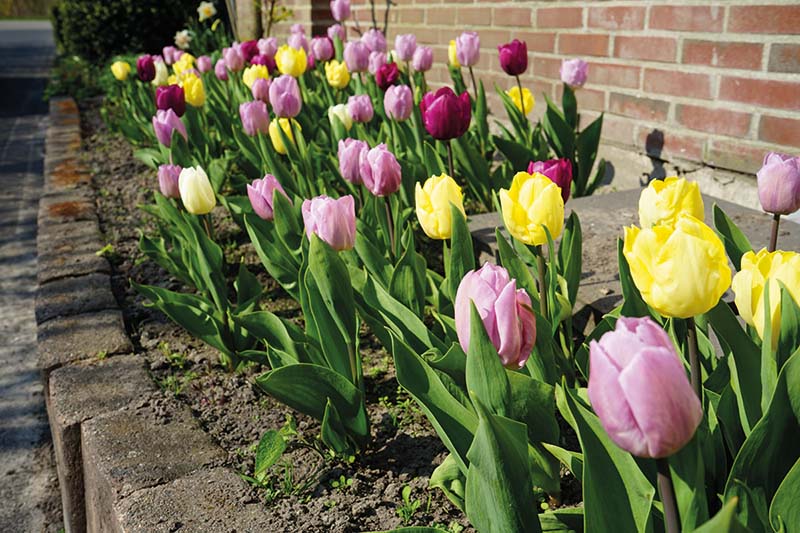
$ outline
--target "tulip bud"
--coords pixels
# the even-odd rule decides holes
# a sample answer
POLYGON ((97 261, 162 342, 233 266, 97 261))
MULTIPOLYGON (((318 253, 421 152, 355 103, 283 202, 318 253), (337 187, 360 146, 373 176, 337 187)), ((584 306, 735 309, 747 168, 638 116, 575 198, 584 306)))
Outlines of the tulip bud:
POLYGON ((303 202, 301 209, 307 235, 310 240, 314 233, 322 240, 338 251, 353 249, 356 233, 355 206, 353 197, 348 195, 335 199, 323 195, 303 202))
POLYGON ((455 40, 450 40, 448 47, 448 59, 449 65, 453 68, 460 68, 461 65, 458 59, 457 52, 457 44, 455 40))
POLYGON ((262 38, 257 41, 258 54, 273 57, 277 51, 278 47, 278 43, 277 38, 273 37, 269 37, 265 38, 262 38))
POLYGON ((532 175, 525 172, 519 172, 514 176, 510 190, 501 189, 499 193, 504 223, 507 230, 513 237, 526 244, 535 246, 547 244, 548 240, 544 228, 548 230, 552 239, 557 239, 561 234, 564 224, 564 202, 561 195, 561 188, 544 175, 537 173, 532 175))
POLYGON ((350 0, 331 0, 330 5, 331 12, 333 16, 336 21, 341 22, 349 18, 351 14, 351 9, 350 0))
POLYGON ((800 209, 800 158, 770 151, 765 157, 762 168, 757 172, 757 183, 760 202, 764 211, 775 214, 790 214, 800 209))
POLYGON ((455 324, 460 345, 466 353, 469 349, 471 326, 471 301, 475 304, 491 342, 497 350, 503 365, 508 368, 517 369, 523 368, 535 344, 536 334, 536 321, 530 297, 524 289, 517 289, 515 280, 511 279, 508 272, 505 268, 487 262, 480 269, 468 272, 461 281, 456 294, 455 303, 455 324))
POLYGON ((673 225, 660 225, 644 229, 633 226, 625 228, 623 253, 629 265, 632 277, 645 302, 659 313, 666 317, 689 318, 705 313, 714 307, 731 284, 731 274, 725 249, 719 237, 701 221, 685 213, 680 213, 673 225))
POLYGON ((443 140, 448 140, 459 137, 465 133, 469 127, 471 116, 471 104, 469 95, 465 92, 458 96, 448 87, 443 87, 436 91, 427 93, 420 102, 420 108, 424 125, 429 134, 436 139, 443 140))
POLYGON ((183 78, 181 84, 184 91, 186 103, 194 107, 202 107, 205 102, 205 94, 203 82, 197 75, 189 74, 183 78))
POLYGON ((208 177, 203 169, 199 166, 182 169, 179 176, 179 184, 180 196, 185 208, 189 213, 197 215, 203 215, 212 211, 216 204, 216 197, 208 177))
POLYGON ((363 183, 360 169, 360 165, 362 154, 366 154, 369 150, 367 143, 360 140, 349 138, 338 141, 338 156, 340 172, 344 179, 356 185, 363 183))
POLYGON ((280 183, 273 175, 267 174, 261 179, 257 179, 247 186, 248 197, 256 215, 265 220, 272 220, 274 216, 273 207, 273 203, 274 195, 276 191, 282 194, 289 199, 280 183))
POLYGON ((359 166, 361 178, 365 186, 373 195, 381 197, 390 195, 399 189, 402 179, 402 173, 401 168, 394 154, 389 151, 385 144, 380 144, 370 150, 361 152, 359 166))
POLYGON ((518 76, 522 74, 526 71, 528 64, 527 44, 515 39, 511 42, 498 47, 500 63, 503 70, 508 74, 512 76, 518 76))
POLYGON ((512 101, 515 107, 526 115, 530 113, 535 106, 535 100, 529 89, 523 87, 521 95, 519 87, 515 86, 505 92, 512 101))
POLYGON ((115 61, 111 66, 111 71, 115 78, 119 81, 126 81, 131 70, 131 67, 129 63, 122 61, 115 61))
POLYGON ((395 51, 399 60, 407 62, 412 60, 417 47, 416 36, 413 34, 398 34, 395 39, 395 51))
POLYGON ((300 76, 305 72, 308 65, 308 58, 304 49, 295 49, 288 45, 282 45, 275 54, 275 60, 278 70, 283 74, 289 75, 296 78, 300 76))
POLYGON ((416 214, 422 228, 430 238, 441 240, 450 238, 452 234, 452 214, 450 205, 452 204, 466 216, 463 205, 463 195, 461 189, 452 177, 443 174, 439 176, 433 176, 425 181, 424 185, 416 184, 415 191, 416 214))
POLYGON ((179 181, 179 175, 182 170, 180 166, 176 165, 164 164, 159 166, 158 171, 159 190, 162 195, 168 198, 180 198, 179 181))
POLYGON ((361 41, 351 41, 346 44, 344 51, 344 59, 350 72, 363 72, 368 70, 369 64, 369 59, 370 51, 361 41))
POLYGON ((393 62, 381 65, 375 75, 376 78, 376 82, 380 89, 385 91, 399 79, 399 70, 396 63, 393 62))
POLYGON ((371 74, 375 75, 381 66, 383 66, 387 62, 386 54, 382 52, 371 52, 369 55, 369 63, 368 70, 371 74))
POLYGON ((365 123, 370 121, 373 117, 374 112, 371 100, 369 95, 354 95, 349 97, 347 106, 348 112, 352 119, 356 122, 361 122, 365 123))
POLYGON ((197 69, 202 73, 209 72, 213 68, 211 58, 208 56, 204 55, 197 58, 197 69))
POLYGON ((177 131, 182 135, 185 140, 188 140, 187 132, 185 126, 177 115, 171 108, 167 110, 157 110, 156 115, 153 117, 152 122, 156 136, 159 142, 165 146, 170 148, 172 135, 173 131, 177 131))
POLYGON ((141 56, 137 60, 137 75, 142 82, 149 82, 155 79, 156 72, 155 62, 152 55, 146 54, 141 56))
POLYGON ((269 103, 269 91, 271 84, 272 80, 263 78, 257 78, 253 83, 251 87, 251 93, 254 99, 261 101, 265 103, 269 103))
POLYGON ((342 25, 338 24, 333 24, 327 28, 327 35, 333 42, 337 36, 341 42, 345 42, 346 38, 346 30, 342 25))
POLYGON ((462 66, 469 67, 476 65, 479 59, 480 53, 480 38, 476 32, 469 31, 463 33, 458 37, 456 39, 456 56, 458 61, 462 66))
POLYGON ((384 96, 384 109, 388 117, 399 121, 403 121, 409 118, 411 114, 413 105, 413 97, 411 89, 406 85, 397 85, 388 87, 384 96))
POLYGON ((254 81, 259 78, 269 78, 269 71, 267 67, 262 65, 251 65, 245 69, 242 76, 242 80, 245 85, 249 88, 251 88, 254 81))
POLYGON ((155 76, 153 80, 152 79, 152 84, 156 86, 164 86, 168 84, 169 73, 166 65, 160 57, 155 60, 155 76))
POLYGON ((220 58, 216 63, 214 68, 215 76, 221 81, 228 81, 229 77, 228 76, 228 70, 224 59, 220 58))
POLYGON ((570 196, 572 179, 572 165, 569 159, 563 158, 544 161, 530 162, 527 171, 528 174, 532 174, 539 173, 547 177, 557 185, 561 190, 561 195, 565 205, 570 196))
POLYGON ((418 46, 413 55, 412 66, 415 71, 421 72, 425 72, 431 69, 433 62, 433 52, 431 48, 426 46, 418 46))
POLYGON ((599 341, 590 342, 590 373, 588 387, 588 395, 593 408, 609 437, 620 447, 636 456, 650 458, 664 458, 676 453, 691 440, 703 417, 702 406, 687 377, 684 366, 668 336, 651 318, 633 318, 619 317, 614 331, 605 333, 599 341))
POLYGON ((701 221, 704 221, 704 206, 701 194, 697 183, 673 176, 660 180, 654 180, 642 191, 639 201, 639 220, 642 228, 648 228, 660 224, 673 224, 681 213, 686 213, 701 221))
POLYGON ((332 40, 327 37, 314 37, 311 42, 310 47, 314 58, 318 61, 328 61, 332 59, 334 55, 334 48, 332 40))
POLYGON ((328 117, 332 127, 335 123, 334 120, 338 120, 344 125, 345 129, 349 132, 353 125, 353 121, 347 109, 347 104, 338 104, 328 108, 328 117))
POLYGON ((350 81, 350 75, 346 63, 334 59, 327 62, 324 67, 327 81, 333 88, 342 89, 348 85, 350 81))
POLYGON ((287 118, 279 118, 281 119, 271 121, 269 125, 269 135, 274 149, 279 153, 283 155, 287 155, 287 149, 283 141, 279 128, 283 131, 286 136, 293 145, 296 143, 292 129, 296 129, 299 133, 302 129, 300 125, 296 120, 287 118))
POLYGON ((276 115, 283 118, 291 118, 298 115, 302 107, 302 101, 299 86, 296 79, 289 75, 283 75, 273 80, 271 84, 269 90, 270 103, 276 115))
POLYGON ((583 87, 588 77, 588 63, 581 59, 573 59, 571 60, 562 60, 562 64, 560 68, 560 76, 562 81, 574 89, 583 87))
POLYGON ((384 34, 379 30, 373 28, 368 30, 362 35, 361 42, 363 42, 371 52, 387 52, 387 43, 384 34))
POLYGON ((269 115, 266 104, 262 101, 258 100, 256 101, 240 103, 239 112, 244 131, 250 136, 254 136, 260 133, 268 133, 270 124, 269 115))

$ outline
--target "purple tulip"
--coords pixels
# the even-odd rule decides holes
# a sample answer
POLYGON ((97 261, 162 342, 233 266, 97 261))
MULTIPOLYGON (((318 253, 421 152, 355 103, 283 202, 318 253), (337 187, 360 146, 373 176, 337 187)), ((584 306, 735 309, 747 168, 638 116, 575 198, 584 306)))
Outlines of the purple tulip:
POLYGON ((579 88, 583 86, 587 80, 588 76, 588 63, 581 59, 573 59, 571 60, 562 60, 562 64, 560 68, 560 76, 562 81, 573 88, 579 88))
POLYGON ((204 55, 197 58, 196 62, 197 68, 201 73, 209 72, 212 68, 212 62, 209 56, 204 55))
POLYGON ((284 195, 288 200, 289 198, 282 186, 273 175, 267 174, 261 179, 257 179, 247 186, 248 197, 255 213, 261 218, 265 220, 270 220, 274 219, 273 203, 275 191, 277 191, 284 195))
POLYGON ((169 85, 165 86, 159 86, 156 90, 156 105, 157 109, 162 110, 172 109, 180 118, 185 112, 185 98, 184 89, 177 85, 169 85))
POLYGON ((526 71, 528 64, 528 56, 526 43, 515 39, 509 43, 502 45, 498 47, 500 63, 503 70, 508 74, 512 76, 518 76, 522 74, 526 71))
POLYGON ((251 93, 254 99, 261 101, 265 103, 269 103, 269 89, 271 85, 272 80, 267 78, 257 78, 253 83, 251 87, 251 93))
POLYGON ((224 81, 228 81, 229 77, 228 76, 228 70, 224 59, 221 58, 217 60, 214 69, 215 75, 219 80, 224 81))
POLYGON ((316 60, 312 53, 311 55, 307 55, 307 70, 313 70, 316 64, 316 60))
POLYGON ((309 49, 309 44, 307 39, 305 35, 301 33, 292 33, 287 40, 288 45, 296 50, 303 49, 308 55, 309 49))
POLYGON ((369 55, 369 63, 368 70, 370 74, 375 75, 380 67, 385 64, 386 64, 387 60, 386 54, 382 52, 371 52, 369 55))
POLYGON ((373 195, 381 197, 387 196, 395 192, 399 189, 402 179, 401 168, 394 154, 389 151, 385 144, 380 144, 370 150, 361 152, 359 165, 360 173, 364 185, 373 195))
POLYGON ((614 331, 605 333, 601 339, 590 343, 590 370, 588 393, 592 406, 606 432, 617 445, 636 456, 652 458, 668 457, 678 451, 690 441, 703 417, 701 404, 688 379, 683 364, 665 331, 649 318, 633 318, 619 317, 614 331))
POLYGON ((476 32, 468 31, 469 32, 464 32, 456 38, 456 55, 459 62, 462 66, 467 67, 474 66, 478 62, 480 54, 480 38, 476 32))
POLYGON ((511 279, 507 269, 487 262, 480 269, 468 272, 462 280, 458 288, 455 301, 455 324, 459 342, 464 351, 468 353, 471 333, 471 301, 475 304, 487 333, 497 351, 503 365, 509 368, 518 369, 523 367, 530 355, 536 339, 536 321, 530 297, 524 289, 517 289, 515 280, 511 279))
POLYGON ((413 105, 413 95, 411 89, 406 85, 396 85, 388 87, 384 96, 384 109, 388 117, 392 118, 398 121, 403 121, 409 118, 411 114, 413 105))
POLYGON ((334 46, 332 40, 326 36, 321 37, 314 37, 311 41, 310 46, 313 56, 317 61, 321 61, 323 62, 328 61, 334 57, 334 46))
POLYGON ((527 171, 528 174, 540 173, 546 176, 560 188, 563 201, 566 204, 570 196, 572 179, 572 165, 569 159, 563 158, 543 161, 530 162, 527 171))
POLYGON ((336 21, 341 22, 349 18, 351 14, 350 0, 331 0, 330 5, 331 12, 333 17, 336 21))
POLYGON ((341 42, 345 42, 346 38, 346 30, 343 25, 337 24, 333 24, 327 28, 327 34, 329 38, 334 41, 337 36, 341 42))
POLYGON ((365 44, 359 41, 351 41, 346 44, 344 51, 344 59, 348 69, 351 73, 358 72, 363 72, 367 70, 369 65, 369 59, 370 51, 365 44))
POLYGON ((415 71, 422 72, 426 72, 432 68, 433 60, 433 52, 431 48, 426 46, 419 46, 414 53, 412 61, 412 65, 415 71))
POLYGON ((294 23, 290 28, 290 33, 293 34, 300 34, 305 35, 305 27, 300 23, 294 23))
POLYGON ((398 34, 395 39, 395 49, 398 59, 405 62, 411 61, 417 48, 416 36, 413 34, 398 34))
POLYGON ((162 195, 168 198, 180 198, 179 183, 179 176, 182 169, 179 165, 164 164, 159 166, 158 171, 159 190, 162 195))
POLYGON ((239 50, 244 59, 245 63, 250 63, 253 57, 259 53, 257 40, 250 40, 242 43, 238 45, 239 50))
POLYGON ((260 133, 269 134, 269 114, 266 105, 262 100, 241 103, 239 107, 239 112, 243 127, 247 135, 254 136, 260 133))
POLYGON ((369 150, 367 143, 363 141, 351 138, 347 138, 339 141, 338 146, 338 156, 340 173, 348 181, 356 185, 363 183, 360 171, 360 164, 362 153, 366 154, 369 150))
POLYGON ((469 94, 465 92, 458 96, 448 87, 443 87, 435 92, 430 92, 425 95, 420 103, 420 108, 425 128, 432 137, 441 140, 448 140, 459 137, 465 133, 469 127, 471 116, 471 106, 469 94))
POLYGON ((381 65, 375 75, 376 82, 380 89, 385 91, 399 79, 399 70, 396 63, 393 62, 381 65))
POLYGON ((348 195, 335 199, 323 195, 303 202, 301 209, 308 239, 314 234, 337 251, 348 250, 354 248, 356 229, 355 216, 355 206, 353 197, 348 195))
POLYGON ((166 147, 170 147, 172 138, 173 131, 177 131, 182 135, 185 140, 189 140, 185 126, 173 109, 161 110, 160 108, 153 117, 152 122, 155 133, 158 141, 166 147))
POLYGON ((257 41, 257 47, 260 55, 264 55, 268 56, 273 57, 277 51, 278 47, 278 42, 277 38, 273 37, 268 37, 266 38, 262 38, 257 41))
POLYGON ((238 45, 235 42, 233 47, 223 49, 223 57, 227 68, 233 72, 237 72, 243 69, 245 65, 245 59, 238 45))
POLYGON ((347 109, 349 114, 354 121, 364 123, 368 122, 373 118, 374 112, 373 106, 369 95, 353 95, 348 98, 347 109))
POLYGON ((790 214, 800 209, 800 158, 770 151, 765 157, 762 168, 757 172, 757 185, 760 202, 764 211, 775 214, 790 214))
POLYGON ((285 118, 291 118, 298 115, 302 107, 302 101, 299 86, 296 79, 289 75, 283 75, 273 80, 269 88, 269 100, 274 112, 278 117, 285 118))
POLYGON ((164 61, 167 65, 171 65, 178 60, 179 56, 182 55, 182 51, 174 46, 167 46, 162 49, 162 54, 164 61))
POLYGON ((155 78, 156 72, 154 58, 150 54, 146 54, 139 57, 136 64, 138 78, 143 82, 150 82, 155 78))
POLYGON ((387 52, 387 45, 385 37, 382 31, 372 28, 367 31, 362 35, 361 42, 363 42, 371 52, 379 51, 380 52, 387 52))
POLYGON ((276 70, 276 63, 274 57, 266 55, 258 54, 251 59, 251 65, 259 65, 266 66, 270 73, 274 73, 276 70))

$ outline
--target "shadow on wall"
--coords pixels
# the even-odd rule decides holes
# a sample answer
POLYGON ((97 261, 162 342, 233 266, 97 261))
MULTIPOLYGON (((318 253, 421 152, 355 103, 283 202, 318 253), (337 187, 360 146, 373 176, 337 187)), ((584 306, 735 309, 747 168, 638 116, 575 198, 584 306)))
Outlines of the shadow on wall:
POLYGON ((653 167, 649 174, 644 175, 640 181, 641 186, 646 186, 650 181, 666 178, 666 171, 664 167, 664 163, 660 156, 662 152, 664 144, 664 135, 661 130, 655 129, 646 136, 645 149, 647 155, 650 159, 653 167))

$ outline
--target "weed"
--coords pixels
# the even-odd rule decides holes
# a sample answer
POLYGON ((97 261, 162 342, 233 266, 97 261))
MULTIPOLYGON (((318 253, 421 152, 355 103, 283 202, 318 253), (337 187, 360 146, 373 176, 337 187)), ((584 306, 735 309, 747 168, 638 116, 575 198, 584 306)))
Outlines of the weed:
POLYGON ((340 475, 339 480, 335 479, 330 482, 332 488, 340 490, 341 492, 345 492, 352 486, 353 482, 353 478, 348 478, 344 475, 340 475))
POLYGON ((103 360, 107 358, 108 354, 109 353, 105 350, 101 350, 103 351, 99 351, 96 355, 96 358, 99 360, 103 360))
POLYGON ((422 502, 418 499, 411 500, 411 486, 405 485, 402 489, 401 493, 402 499, 402 504, 397 508, 396 512, 402 521, 403 525, 408 525, 419 508, 422 502))

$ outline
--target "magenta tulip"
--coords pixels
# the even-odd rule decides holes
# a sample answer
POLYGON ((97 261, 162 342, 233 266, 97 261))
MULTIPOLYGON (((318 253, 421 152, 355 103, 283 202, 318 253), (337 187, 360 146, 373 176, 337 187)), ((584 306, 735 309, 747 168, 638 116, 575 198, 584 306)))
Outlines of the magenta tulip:
POLYGON ((500 64, 503 70, 508 74, 512 76, 518 76, 522 74, 526 71, 528 64, 528 56, 526 43, 515 39, 509 43, 502 45, 498 47, 499 53, 500 64))
POLYGON ((155 133, 158 141, 166 147, 170 147, 172 140, 172 135, 175 130, 186 140, 188 140, 186 128, 177 114, 171 109, 163 110, 159 109, 153 117, 152 122, 155 133))
POLYGON ((254 136, 260 133, 269 134, 269 115, 266 104, 262 101, 257 101, 245 102, 239 105, 239 112, 243 127, 247 135, 254 136))
POLYGON ((168 198, 180 198, 179 183, 179 176, 182 169, 179 165, 164 164, 159 166, 158 171, 159 190, 162 195, 168 198))
POLYGON ((369 73, 375 75, 380 67, 387 63, 387 59, 386 54, 382 52, 371 52, 369 55, 369 64, 368 69, 369 73))
POLYGON ((269 72, 273 74, 276 70, 276 64, 274 58, 271 56, 266 55, 258 54, 251 59, 251 65, 259 65, 266 66, 269 72))
POLYGON ((398 34, 395 39, 395 51, 399 60, 406 62, 411 61, 417 48, 416 36, 413 34, 398 34))
POLYGON ((369 148, 366 142, 360 140, 349 138, 338 141, 338 156, 340 172, 344 179, 356 185, 363 183, 360 171, 360 163, 362 155, 368 152, 369 148))
POLYGON ((402 179, 401 168, 394 154, 389 151, 385 144, 380 144, 368 151, 362 151, 359 165, 361 177, 364 185, 373 195, 381 197, 387 196, 395 192, 399 189, 402 179))
POLYGON ((278 117, 285 118, 291 118, 298 115, 302 107, 302 102, 299 85, 296 79, 289 75, 282 75, 272 81, 269 90, 269 100, 274 112, 278 117))
POLYGON ((146 54, 139 57, 136 64, 137 74, 140 80, 144 82, 150 82, 155 78, 156 72, 154 58, 150 54, 146 54))
POLYGON ((399 79, 399 70, 396 63, 393 62, 382 65, 375 74, 376 82, 380 89, 385 91, 399 79))
POLYGON ((476 32, 469 31, 463 33, 456 38, 456 56, 460 64, 465 67, 470 67, 476 65, 480 56, 480 38, 476 32))
POLYGON ((465 92, 458 96, 448 87, 443 87, 435 92, 430 92, 425 95, 420 103, 420 109, 425 127, 429 134, 436 139, 443 140, 448 140, 459 137, 465 133, 469 127, 471 116, 471 105, 469 95, 465 92))
POLYGON ((380 52, 387 52, 387 45, 385 37, 382 31, 373 28, 368 30, 362 35, 361 42, 363 42, 371 52, 379 51, 380 52))
POLYGON ((416 72, 426 72, 432 68, 433 60, 433 52, 431 48, 426 46, 419 46, 414 53, 412 61, 412 66, 416 72))
POLYGON ((229 77, 228 74, 228 70, 224 59, 221 58, 217 60, 214 68, 215 76, 221 81, 228 81, 229 77))
POLYGON ((271 85, 272 80, 267 78, 257 78, 253 83, 251 87, 251 93, 254 99, 255 100, 259 100, 265 103, 269 104, 269 89, 271 85))
POLYGON ((282 186, 273 175, 267 174, 261 179, 256 179, 252 183, 247 185, 247 193, 252 207, 257 216, 265 220, 272 220, 274 217, 273 203, 274 199, 274 195, 276 191, 282 194, 289 200, 289 198, 282 186))
POLYGON ((413 95, 411 89, 406 85, 395 85, 387 88, 384 98, 384 109, 388 117, 401 121, 407 120, 411 114, 413 106, 413 95))
POLYGON ((579 88, 583 86, 587 80, 588 76, 588 63, 581 59, 574 59, 570 60, 563 60, 560 69, 560 76, 562 81, 573 88, 579 88))
POLYGON ((338 24, 333 24, 327 28, 327 34, 329 38, 333 41, 338 37, 341 42, 345 42, 346 38, 346 30, 342 25, 338 24))
POLYGON ((310 46, 313 56, 317 61, 321 61, 323 62, 328 61, 334 57, 334 48, 332 40, 327 36, 325 37, 314 37, 311 41, 310 46))
POLYGON ((168 85, 166 86, 159 86, 156 90, 156 105, 157 109, 162 110, 172 109, 178 117, 183 116, 186 107, 184 89, 177 85, 168 85))
POLYGON ((762 168, 757 173, 757 183, 759 199, 763 209, 769 213, 785 215, 792 213, 800 209, 800 158, 775 152, 770 152, 765 156, 762 168))
POLYGON ((244 59, 245 63, 250 63, 250 62, 254 56, 258 55, 259 51, 258 46, 258 40, 249 40, 238 45, 240 52, 244 59))
POLYGON ((369 95, 354 95, 349 97, 347 107, 348 113, 354 121, 364 123, 368 122, 373 118, 374 112, 373 106, 369 95))
POLYGON ((365 44, 359 41, 352 41, 347 43, 344 49, 344 59, 348 69, 352 73, 359 72, 363 72, 367 70, 369 66, 369 59, 370 51, 365 44))
POLYGON ((331 12, 333 16, 336 21, 341 22, 349 18, 351 14, 351 9, 350 0, 331 0, 330 5, 331 12))
POLYGON ((353 249, 356 234, 355 205, 353 197, 348 195, 335 199, 323 195, 303 202, 301 209, 307 235, 310 240, 314 233, 322 240, 338 251, 353 249))
POLYGON ((565 204, 570 197, 572 178, 572 165, 569 159, 564 158, 542 161, 530 162, 527 171, 529 175, 537 172, 546 176, 557 185, 561 190, 562 198, 565 204))

